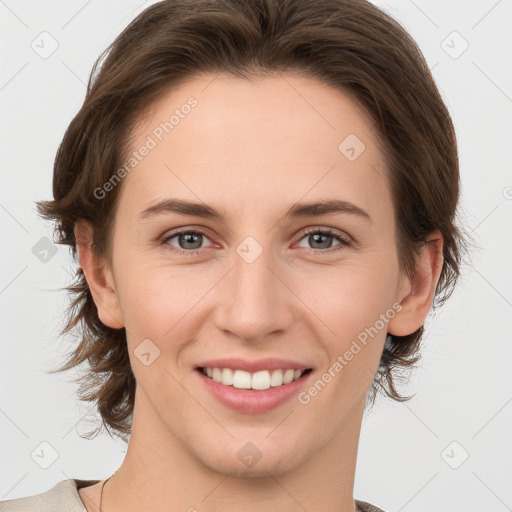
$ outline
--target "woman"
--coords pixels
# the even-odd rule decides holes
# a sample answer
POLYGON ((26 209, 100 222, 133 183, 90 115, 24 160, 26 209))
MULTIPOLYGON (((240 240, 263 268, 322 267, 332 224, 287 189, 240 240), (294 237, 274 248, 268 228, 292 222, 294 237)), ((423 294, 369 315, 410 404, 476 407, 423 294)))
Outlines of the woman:
POLYGON ((399 24, 369 2, 346 0, 175 0, 159 2, 145 10, 113 41, 99 70, 95 64, 84 104, 68 128, 57 155, 54 172, 54 200, 38 203, 40 215, 56 222, 61 243, 69 245, 80 263, 66 332, 78 326, 82 341, 61 371, 88 361, 91 371, 84 377, 80 398, 96 402, 106 429, 129 440, 126 459, 108 480, 66 480, 40 495, 2 502, 0 510, 34 510, 42 505, 76 511, 237 510, 380 511, 379 507, 352 497, 362 415, 379 390, 396 400, 403 399, 395 386, 396 372, 417 362, 424 323, 432 306, 447 300, 457 280, 465 237, 455 223, 459 191, 457 146, 452 122, 419 48, 399 24))

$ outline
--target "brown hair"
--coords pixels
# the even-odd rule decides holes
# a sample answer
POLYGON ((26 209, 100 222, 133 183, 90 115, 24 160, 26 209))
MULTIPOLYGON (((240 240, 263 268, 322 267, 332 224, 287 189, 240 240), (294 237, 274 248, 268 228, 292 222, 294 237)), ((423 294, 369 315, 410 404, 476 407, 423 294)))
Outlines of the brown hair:
MULTIPOLYGON (((171 88, 203 72, 224 72, 247 78, 268 73, 287 71, 310 76, 349 95, 371 115, 383 144, 397 223, 397 247, 401 266, 410 278, 414 274, 416 257, 428 234, 437 228, 443 236, 443 266, 433 302, 434 308, 442 304, 451 294, 460 273, 461 255, 468 245, 455 220, 460 191, 457 146, 453 124, 422 53, 414 41, 398 22, 366 0, 168 0, 152 5, 133 20, 94 64, 83 105, 68 127, 55 158, 53 182, 54 201, 39 201, 36 208, 42 217, 56 222, 57 243, 70 245, 74 260, 77 255, 74 228, 79 218, 91 222, 94 232, 92 243, 97 255, 111 262, 111 234, 116 205, 122 183, 99 200, 93 190, 103 186, 122 164, 126 147, 135 124, 159 96, 171 88)), ((90 367, 80 378, 80 400, 96 401, 104 425, 124 439, 130 434, 136 383, 129 361, 125 329, 111 329, 101 322, 82 269, 77 268, 76 282, 66 289, 75 297, 69 306, 67 324, 61 334, 71 332, 79 324, 79 343, 59 372, 88 361, 90 367)), ((404 337, 392 336, 392 343, 386 343, 371 391, 372 403, 378 388, 395 400, 407 400, 396 389, 394 381, 404 367, 411 367, 420 359, 419 348, 424 326, 404 337)))

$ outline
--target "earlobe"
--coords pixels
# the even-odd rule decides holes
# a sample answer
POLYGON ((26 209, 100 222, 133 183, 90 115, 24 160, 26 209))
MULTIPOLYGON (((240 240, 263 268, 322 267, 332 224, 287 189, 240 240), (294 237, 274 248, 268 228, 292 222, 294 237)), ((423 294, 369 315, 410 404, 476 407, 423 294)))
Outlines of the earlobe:
POLYGON ((90 223, 86 221, 80 221, 75 224, 74 230, 77 247, 79 262, 85 276, 98 311, 98 316, 103 324, 114 329, 119 329, 124 327, 124 323, 113 278, 112 273, 108 266, 97 254, 93 247, 93 229, 90 223))
POLYGON ((404 297, 399 295, 398 299, 402 308, 400 312, 389 322, 387 330, 390 334, 398 336, 405 336, 411 334, 420 328, 423 324, 431 308, 435 291, 443 265, 443 239, 441 233, 437 230, 429 235, 427 242, 423 247, 417 262, 417 269, 416 273, 412 279, 408 281, 410 292, 404 297))

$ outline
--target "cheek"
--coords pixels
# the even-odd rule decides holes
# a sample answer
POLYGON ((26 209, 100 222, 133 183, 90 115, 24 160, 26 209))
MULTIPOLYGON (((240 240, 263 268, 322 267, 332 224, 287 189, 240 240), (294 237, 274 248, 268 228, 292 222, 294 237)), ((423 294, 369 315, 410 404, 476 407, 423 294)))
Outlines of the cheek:
POLYGON ((335 267, 312 270, 309 274, 304 273, 296 280, 294 288, 310 309, 315 314, 329 326, 336 336, 344 338, 355 335, 361 330, 374 324, 380 314, 385 312, 389 305, 393 280, 393 272, 377 261, 369 261, 367 257, 365 262, 348 262, 335 267))
POLYGON ((175 269, 158 268, 150 264, 143 254, 134 254, 119 260, 116 269, 116 282, 119 300, 128 333, 134 342, 139 338, 150 338, 160 339, 165 332, 169 330, 178 318, 183 304, 182 281, 175 269))
POLYGON ((381 316, 388 310, 387 297, 387 289, 377 287, 374 281, 359 280, 353 276, 353 281, 348 278, 343 281, 344 287, 324 294, 315 292, 315 311, 321 321, 315 320, 317 336, 327 356, 325 365, 320 371, 316 382, 320 381, 311 392, 323 396, 316 403, 319 408, 331 403, 334 415, 342 421, 347 411, 364 401, 379 365, 386 334, 386 325, 381 316))
POLYGON ((304 301, 314 314, 308 313, 317 327, 317 335, 328 357, 327 367, 321 371, 330 373, 324 379, 334 383, 330 387, 333 393, 335 388, 337 393, 330 398, 336 402, 347 399, 347 393, 354 394, 361 398, 371 383, 378 367, 387 330, 387 323, 393 318, 389 314, 392 285, 393 273, 377 260, 373 264, 363 263, 348 265, 334 269, 323 276, 319 275, 314 280, 312 275, 306 280, 301 281, 302 287, 298 295, 304 297, 304 301), (314 283, 313 287, 305 283, 314 283))

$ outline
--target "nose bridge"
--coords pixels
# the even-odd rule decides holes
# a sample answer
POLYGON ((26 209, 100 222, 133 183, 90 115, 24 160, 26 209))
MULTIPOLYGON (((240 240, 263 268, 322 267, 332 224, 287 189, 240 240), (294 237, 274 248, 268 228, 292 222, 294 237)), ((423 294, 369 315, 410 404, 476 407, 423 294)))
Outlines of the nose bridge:
POLYGON ((233 294, 237 299, 237 303, 244 308, 247 306, 248 311, 243 311, 246 316, 252 308, 255 313, 259 310, 270 309, 271 303, 276 298, 275 293, 279 293, 275 288, 275 276, 270 270, 273 265, 274 258, 270 247, 268 241, 265 247, 261 244, 252 236, 247 236, 235 249, 233 274, 232 278, 233 294), (268 293, 272 290, 274 293, 268 293))
POLYGON ((255 298, 259 295, 266 296, 263 292, 271 286, 270 281, 274 274, 268 269, 272 267, 273 259, 272 251, 268 245, 264 248, 254 237, 250 236, 245 239, 236 247, 234 259, 234 269, 233 278, 237 293, 241 292, 242 298, 246 291, 255 298))

